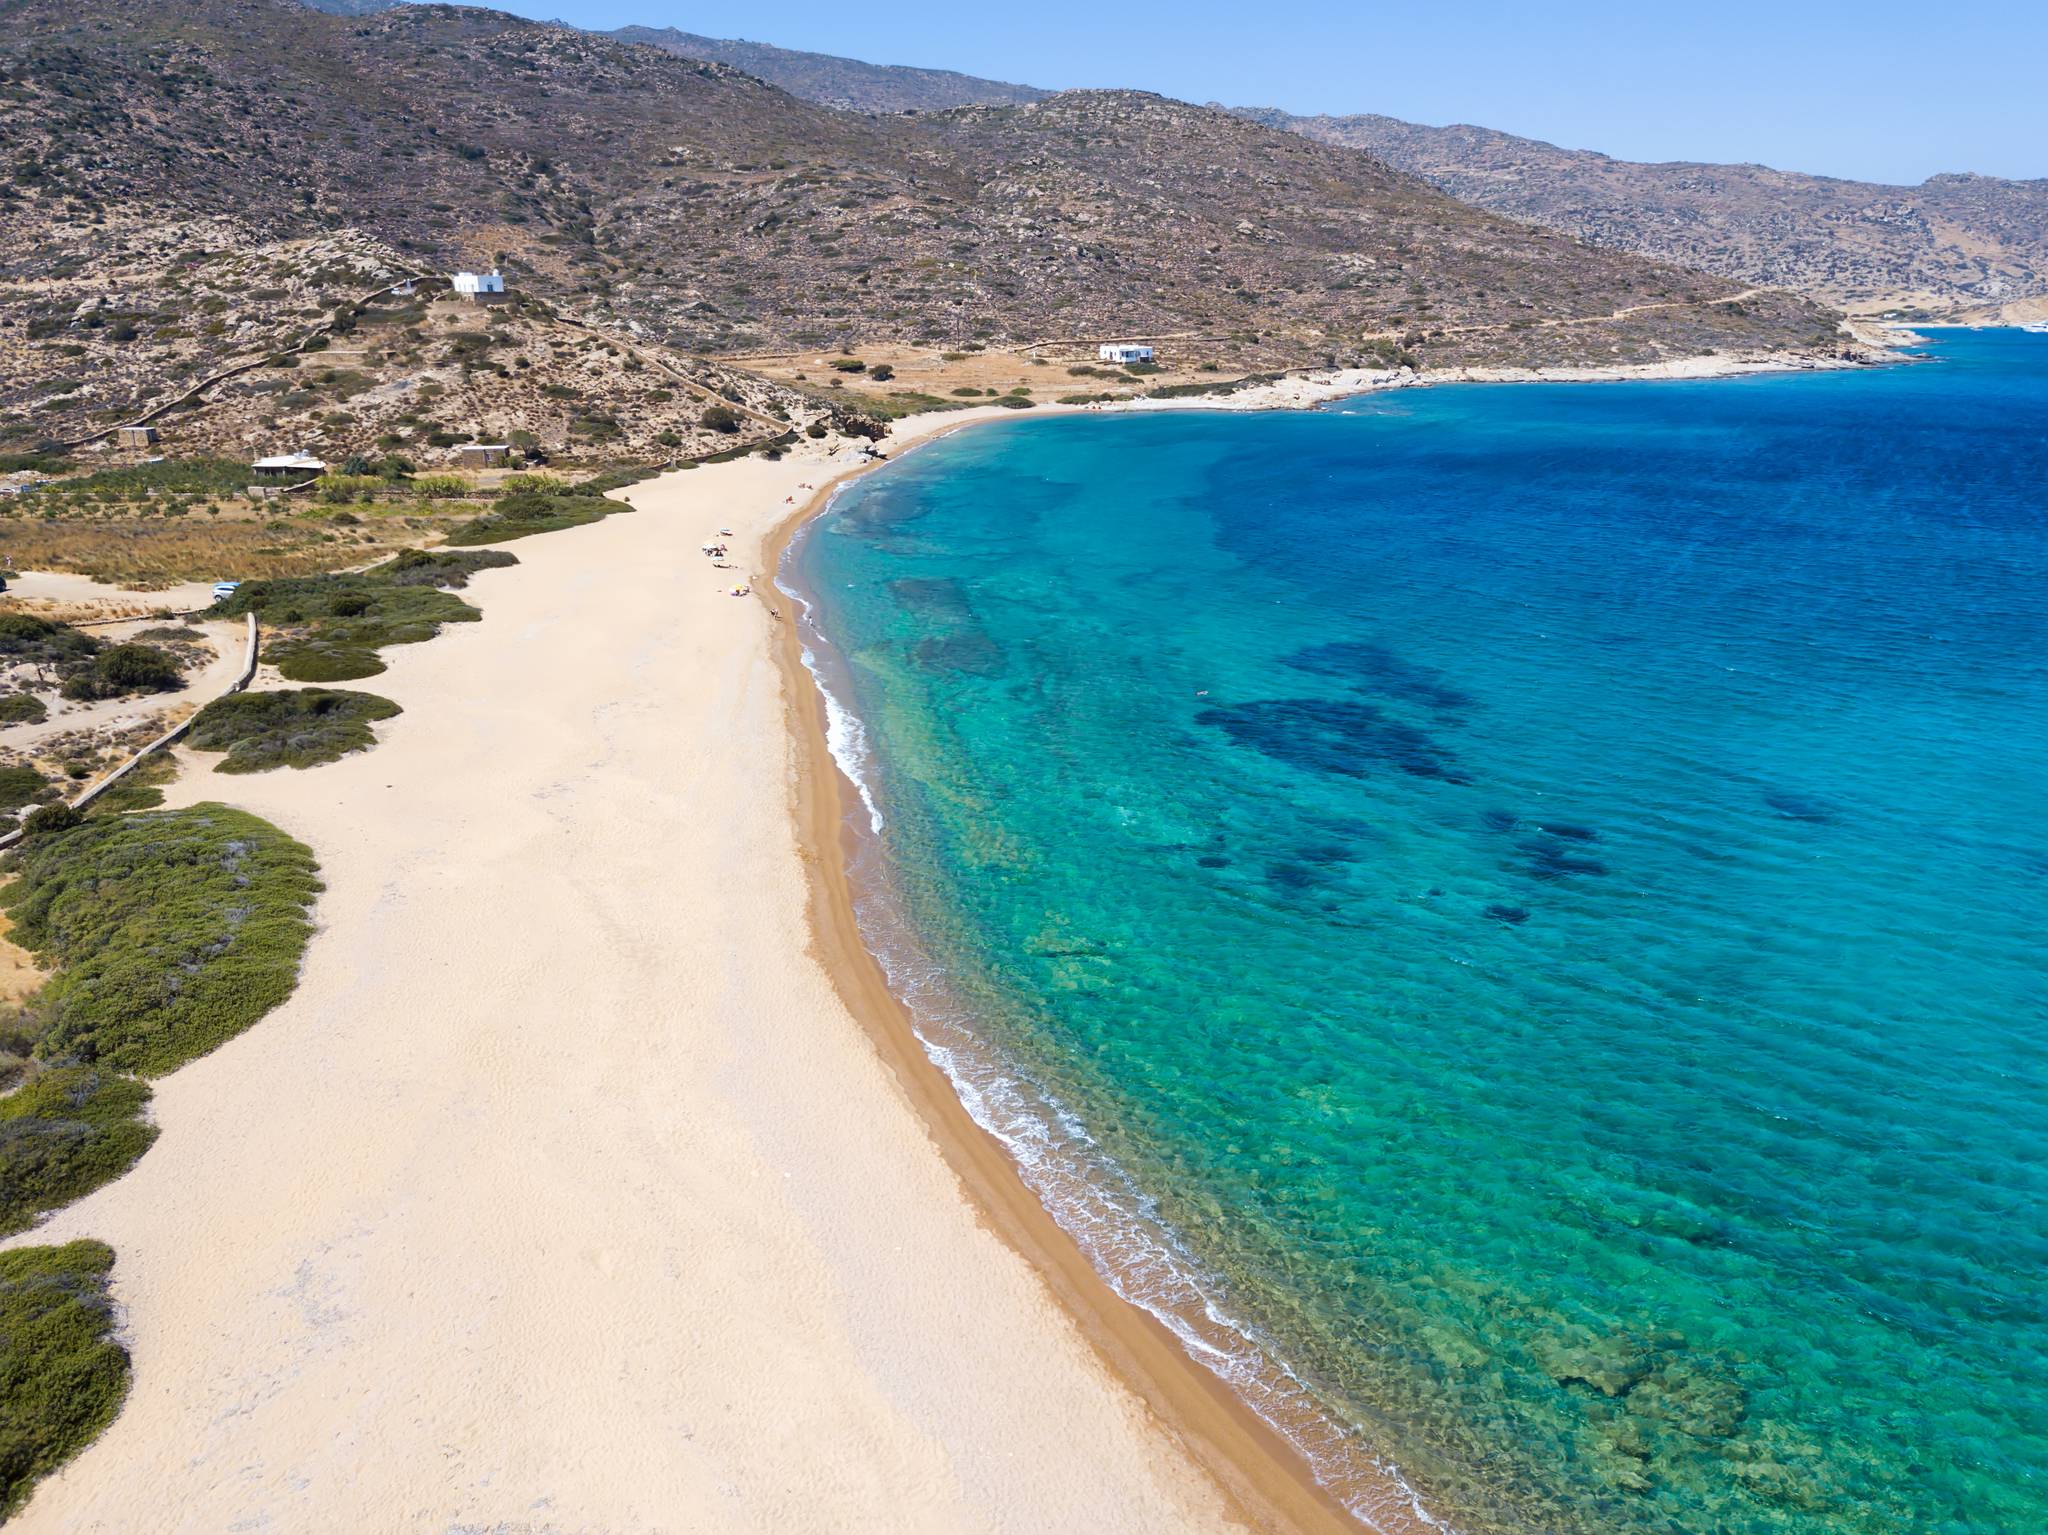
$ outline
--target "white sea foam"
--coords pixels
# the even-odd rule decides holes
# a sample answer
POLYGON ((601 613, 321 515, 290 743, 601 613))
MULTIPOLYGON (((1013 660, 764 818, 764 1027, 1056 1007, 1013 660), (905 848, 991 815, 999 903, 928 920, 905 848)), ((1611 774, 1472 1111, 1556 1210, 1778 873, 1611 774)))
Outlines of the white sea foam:
POLYGON ((910 943, 895 915, 875 908, 888 897, 877 894, 861 901, 863 935, 911 1012, 915 1030, 930 1059, 945 1073, 972 1118, 1010 1153, 1026 1183, 1117 1294, 1160 1320, 1195 1358, 1231 1385, 1255 1412, 1300 1449, 1318 1480, 1369 1528, 1382 1529, 1394 1513, 1448 1531, 1450 1527, 1429 1514, 1396 1467, 1376 1456, 1320 1402, 1256 1327, 1230 1309, 1226 1288, 1158 1217, 1155 1203, 1058 1099, 986 1041, 971 1033, 946 994, 944 972, 910 943))
MULTIPOLYGON (((801 661, 816 685, 826 712, 826 739, 828 751, 846 779, 853 784, 868 814, 870 831, 878 836, 884 828, 884 819, 868 776, 871 757, 868 734, 864 723, 838 699, 822 672, 820 654, 823 636, 815 620, 813 604, 787 576, 787 567, 800 540, 808 534, 808 527, 793 540, 775 579, 777 588, 799 607, 801 631, 805 638, 800 646, 801 661)), ((829 496, 822 515, 828 516, 840 493, 837 488, 829 496)))

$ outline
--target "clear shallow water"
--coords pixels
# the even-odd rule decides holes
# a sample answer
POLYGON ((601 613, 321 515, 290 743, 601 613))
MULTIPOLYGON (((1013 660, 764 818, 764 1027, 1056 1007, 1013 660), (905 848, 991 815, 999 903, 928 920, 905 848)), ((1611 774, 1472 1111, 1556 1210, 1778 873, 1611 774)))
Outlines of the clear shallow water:
POLYGON ((2024 1535, 2048 1522, 2048 535, 2048 338, 1999 333, 1943 341, 1927 367, 1691 384, 1471 387, 1403 392, 1311 414, 1022 420, 945 439, 851 488, 793 556, 824 635, 823 675, 860 722, 841 729, 884 820, 863 919, 942 1057, 1072 1230, 1342 1478, 1359 1442, 1398 1465, 1431 1510, 1465 1531, 1924 1532, 2024 1535))

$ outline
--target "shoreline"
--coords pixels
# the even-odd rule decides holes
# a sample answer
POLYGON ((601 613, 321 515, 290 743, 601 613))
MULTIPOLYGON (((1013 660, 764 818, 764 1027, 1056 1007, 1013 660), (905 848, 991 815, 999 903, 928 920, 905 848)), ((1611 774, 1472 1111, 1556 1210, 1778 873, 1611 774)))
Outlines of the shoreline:
MULTIPOLYGON (((843 774, 828 744, 825 695, 802 658, 803 644, 795 614, 780 614, 774 637, 793 749, 792 809, 809 879, 813 951, 920 1116, 974 1211, 1037 1272, 1112 1374, 1170 1428, 1194 1461, 1261 1530, 1336 1535, 1370 1528, 1397 1535, 1441 1530, 1419 1519, 1391 1517, 1367 1526, 1318 1481, 1301 1451, 1255 1412, 1230 1384, 1200 1364, 1159 1318, 1119 1294, 1023 1179, 1008 1150, 971 1115, 953 1082, 928 1054, 908 1009, 891 987, 860 929, 850 868, 858 836, 851 814, 860 792, 843 774)), ((860 465, 824 483, 769 534, 755 590, 772 589, 793 541, 854 480, 894 459, 860 465)), ((1020 413, 1001 411, 920 435, 904 452, 964 429, 1020 413)), ((1411 1502, 1415 1494, 1403 1484, 1387 1483, 1383 1490, 1390 1508, 1411 1502)))
MULTIPOLYGON (((314 770, 223 779, 187 750, 167 805, 222 799, 314 846, 326 886, 296 993, 259 1025, 157 1084, 158 1143, 134 1170, 3 1245, 105 1239, 135 1381, 122 1415, 15 1516, 22 1530, 122 1531, 166 1516, 208 1527, 607 1530, 815 1528, 881 1532, 1083 1527, 1112 1532, 1358 1529, 1297 1453, 1157 1320, 1114 1294, 928 1058, 853 925, 836 765, 822 756, 821 700, 771 595, 782 546, 842 482, 937 436, 1017 413, 985 407, 899 423, 887 460, 818 444, 662 476, 620 493, 636 512, 513 544, 520 566, 480 573, 470 587, 485 621, 391 653, 377 688, 402 706, 372 750, 314 770), (723 526, 760 602, 736 602, 696 549, 723 526)), ((1295 408, 1353 390, 1332 376, 1147 408, 1295 408)))
POLYGON ((1113 1373, 1187 1443, 1198 1466, 1234 1498, 1265 1510, 1262 1527, 1304 1531, 1376 1530, 1385 1535, 1440 1535, 1448 1527, 1423 1511, 1416 1489, 1373 1464, 1358 1469, 1374 1491, 1372 1517, 1351 1511, 1317 1476, 1304 1450, 1256 1411, 1229 1383, 1204 1366, 1156 1315, 1119 1293, 1024 1180, 1010 1152, 967 1108, 957 1086, 928 1053, 906 1004, 894 991, 860 930, 851 870, 860 835, 851 815, 865 791, 846 776, 828 741, 827 695, 804 658, 799 615, 774 606, 787 595, 779 580, 790 548, 847 484, 935 441, 995 421, 1042 416, 1180 411, 1301 410, 1356 396, 1457 383, 1580 383, 1720 379, 1764 373, 1851 370, 1897 360, 1715 354, 1651 364, 1546 369, 1340 370, 1285 377, 1232 394, 1082 405, 1041 404, 1028 412, 985 406, 898 421, 884 444, 892 447, 825 479, 768 535, 750 586, 776 617, 775 654, 783 678, 793 758, 792 812, 808 878, 814 954, 916 1108, 976 1212, 1039 1273, 1113 1373))

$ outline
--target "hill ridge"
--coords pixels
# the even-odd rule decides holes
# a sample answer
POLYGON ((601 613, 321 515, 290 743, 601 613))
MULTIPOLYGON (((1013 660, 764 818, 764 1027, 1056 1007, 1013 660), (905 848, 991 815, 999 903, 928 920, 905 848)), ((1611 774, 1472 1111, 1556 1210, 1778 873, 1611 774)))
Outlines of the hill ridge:
POLYGON ((351 237, 381 265, 500 266, 524 292, 604 329, 699 356, 845 349, 880 342, 951 348, 1016 347, 1056 336, 1195 333, 1217 337, 1198 359, 1224 374, 1414 357, 1441 365, 1646 362, 1713 351, 1839 346, 1828 313, 1783 294, 1744 297, 1720 280, 1613 254, 1463 204, 1375 158, 1148 93, 1093 90, 905 116, 855 114, 803 101, 737 68, 475 7, 411 4, 344 18, 282 0, 14 0, 0 45, 0 141, 12 146, 0 190, 0 406, 42 437, 72 437, 133 398, 164 396, 214 332, 293 303, 337 303, 352 285, 291 269, 297 243, 351 237), (201 268, 275 274, 206 288, 201 268))
POLYGON ((1680 161, 1640 162, 1462 123, 1433 128, 1378 114, 1302 116, 1271 108, 1236 108, 1247 119, 1374 155, 1466 201, 1601 245, 1716 273, 1732 280, 1788 288, 1853 311, 1997 312, 2005 306, 2048 299, 2048 179, 2018 181, 1964 171, 1941 172, 1911 186, 1784 171, 1767 165, 1680 161))

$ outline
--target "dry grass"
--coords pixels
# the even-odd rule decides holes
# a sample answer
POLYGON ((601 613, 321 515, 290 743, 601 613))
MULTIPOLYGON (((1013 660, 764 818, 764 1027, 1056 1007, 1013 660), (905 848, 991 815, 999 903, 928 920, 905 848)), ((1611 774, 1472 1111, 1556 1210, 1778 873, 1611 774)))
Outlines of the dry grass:
POLYGON ((402 548, 436 542, 446 530, 476 513, 478 504, 400 502, 352 508, 358 525, 338 527, 312 516, 263 521, 232 517, 8 517, 0 520, 0 555, 11 556, 15 569, 70 571, 131 589, 154 590, 189 581, 272 578, 313 574, 358 565, 402 548))

